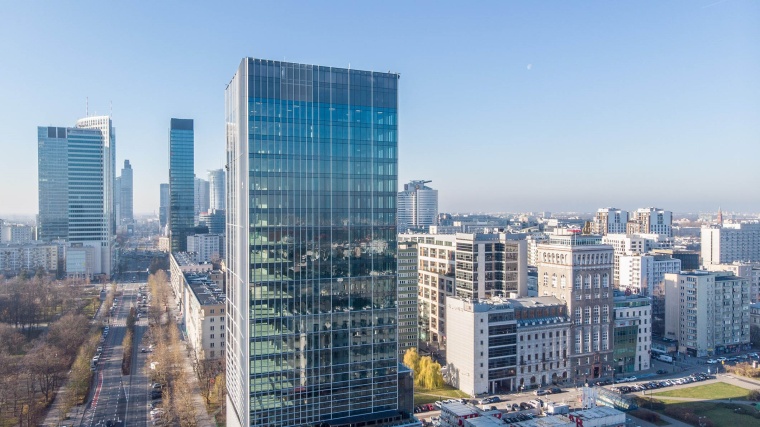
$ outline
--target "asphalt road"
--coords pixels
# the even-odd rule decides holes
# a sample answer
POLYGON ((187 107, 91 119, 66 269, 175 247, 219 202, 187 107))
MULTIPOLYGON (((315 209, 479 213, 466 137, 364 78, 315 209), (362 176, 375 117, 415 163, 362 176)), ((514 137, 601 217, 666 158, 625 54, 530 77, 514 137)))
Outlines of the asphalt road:
POLYGON ((114 314, 110 321, 110 330, 103 344, 103 353, 96 369, 93 390, 90 395, 91 400, 83 416, 80 426, 84 427, 105 426, 108 420, 114 421, 116 426, 147 426, 148 418, 147 403, 149 399, 149 384, 144 367, 147 354, 139 352, 142 338, 147 328, 147 318, 138 319, 135 330, 133 357, 130 375, 122 375, 121 366, 123 350, 122 342, 126 332, 126 321, 130 308, 137 305, 136 299, 140 283, 131 283, 118 286, 122 292, 114 314))

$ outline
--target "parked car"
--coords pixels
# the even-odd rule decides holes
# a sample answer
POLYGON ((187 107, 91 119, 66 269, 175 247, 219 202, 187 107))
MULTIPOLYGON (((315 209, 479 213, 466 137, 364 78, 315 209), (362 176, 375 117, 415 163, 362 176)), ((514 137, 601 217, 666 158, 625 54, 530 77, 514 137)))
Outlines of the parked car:
POLYGON ((512 410, 517 411, 519 408, 520 410, 520 405, 516 404, 518 403, 513 403, 511 406, 512 410))
POLYGON ((714 359, 711 359, 707 360, 707 363, 710 364, 717 364, 718 362, 718 360, 714 359))
POLYGON ((538 389, 534 391, 534 395, 539 396, 543 396, 551 393, 550 392, 550 391, 543 389, 538 389))
POLYGON ((727 358, 725 357, 718 357, 717 360, 719 362, 723 362, 727 360, 727 358))
POLYGON ((658 369, 656 373, 662 375, 660 374, 664 374, 668 373, 664 370, 660 369, 659 371, 658 369))
POLYGON ((562 392, 563 390, 561 388, 557 387, 552 387, 550 390, 552 394, 557 394, 562 392))

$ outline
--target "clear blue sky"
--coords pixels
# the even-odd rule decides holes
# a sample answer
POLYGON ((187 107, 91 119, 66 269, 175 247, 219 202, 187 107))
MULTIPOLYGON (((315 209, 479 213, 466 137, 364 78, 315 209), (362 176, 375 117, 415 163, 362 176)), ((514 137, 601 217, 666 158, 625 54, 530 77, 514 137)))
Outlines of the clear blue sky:
POLYGON ((101 2, 0 2, 0 149, 0 215, 37 213, 37 125, 71 126, 84 115, 87 96, 91 113, 108 114, 111 101, 117 134, 117 165, 129 158, 135 171, 135 213, 152 212, 158 208, 159 183, 167 180, 167 137, 170 117, 196 119, 196 174, 223 166, 225 156, 223 113, 224 90, 243 56, 401 73, 400 98, 400 184, 411 179, 429 179, 440 192, 440 211, 590 211, 603 206, 626 208, 657 206, 677 211, 717 210, 760 211, 760 2, 748 0, 699 0, 691 1, 647 1, 341 2, 222 2, 101 2))

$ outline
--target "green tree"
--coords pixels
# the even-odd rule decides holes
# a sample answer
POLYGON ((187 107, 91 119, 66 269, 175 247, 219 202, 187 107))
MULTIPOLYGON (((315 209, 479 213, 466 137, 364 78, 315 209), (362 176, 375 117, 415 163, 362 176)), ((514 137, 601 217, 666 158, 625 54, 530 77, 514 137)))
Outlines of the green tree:
POLYGON ((403 359, 403 364, 409 368, 413 370, 415 378, 416 378, 419 372, 420 366, 420 357, 418 352, 416 348, 410 348, 405 352, 403 359))

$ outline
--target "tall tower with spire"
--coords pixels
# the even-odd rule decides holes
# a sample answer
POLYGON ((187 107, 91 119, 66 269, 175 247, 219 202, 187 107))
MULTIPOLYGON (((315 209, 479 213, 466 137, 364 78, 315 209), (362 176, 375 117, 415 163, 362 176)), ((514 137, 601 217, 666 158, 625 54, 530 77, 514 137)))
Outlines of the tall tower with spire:
POLYGON ((717 216, 717 223, 722 226, 723 224, 723 217, 721 208, 719 205, 719 210, 717 216))

